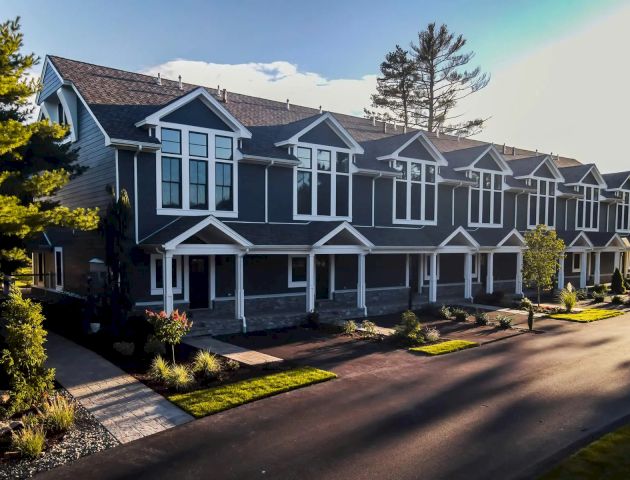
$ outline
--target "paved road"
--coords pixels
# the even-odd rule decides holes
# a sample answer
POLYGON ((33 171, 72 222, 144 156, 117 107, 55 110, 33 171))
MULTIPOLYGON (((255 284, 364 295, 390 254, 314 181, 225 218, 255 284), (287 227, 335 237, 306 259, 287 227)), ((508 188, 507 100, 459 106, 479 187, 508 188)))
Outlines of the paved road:
POLYGON ((307 479, 492 479, 531 478, 557 452, 630 414, 630 314, 625 316, 585 325, 553 321, 556 327, 541 335, 528 334, 440 358, 425 358, 372 345, 323 340, 268 349, 266 353, 282 357, 310 358, 310 363, 334 369, 340 379, 264 400, 190 423, 150 437, 85 458, 72 465, 49 472, 49 478, 120 478, 307 479))

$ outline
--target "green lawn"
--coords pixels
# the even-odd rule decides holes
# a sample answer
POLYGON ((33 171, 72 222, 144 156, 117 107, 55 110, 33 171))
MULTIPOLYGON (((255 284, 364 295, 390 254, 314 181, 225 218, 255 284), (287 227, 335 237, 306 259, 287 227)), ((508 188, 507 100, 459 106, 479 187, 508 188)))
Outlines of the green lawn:
POLYGON ((300 367, 286 371, 215 387, 183 393, 169 395, 168 399, 195 417, 198 418, 225 410, 247 403, 313 384, 322 382, 338 377, 334 373, 310 367, 300 367))
POLYGON ((431 345, 411 348, 409 350, 413 352, 423 353, 432 356, 445 354, 461 350, 478 346, 478 343, 464 340, 451 340, 431 345))
POLYGON ((605 435, 565 460, 540 478, 540 480, 580 480, 593 479, 624 480, 630 478, 630 424, 610 433, 605 435))
POLYGON ((592 309, 586 309, 582 311, 574 313, 562 313, 549 315, 551 318, 585 323, 613 317, 624 314, 624 312, 620 310, 592 309))

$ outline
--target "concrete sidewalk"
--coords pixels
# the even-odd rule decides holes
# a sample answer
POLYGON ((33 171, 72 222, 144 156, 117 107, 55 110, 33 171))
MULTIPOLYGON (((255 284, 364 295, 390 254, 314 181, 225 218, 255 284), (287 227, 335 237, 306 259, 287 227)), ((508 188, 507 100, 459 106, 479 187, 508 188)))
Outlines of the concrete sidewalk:
POLYGON ((202 349, 223 357, 234 360, 249 366, 262 366, 270 364, 275 364, 283 362, 283 359, 272 356, 259 352, 228 343, 220 341, 210 336, 196 336, 183 339, 183 343, 198 349, 202 349))
POLYGON ((46 345, 48 353, 48 366, 55 368, 57 381, 78 401, 121 443, 126 443, 173 427, 191 421, 192 417, 146 386, 99 355, 57 334, 49 333, 46 345))

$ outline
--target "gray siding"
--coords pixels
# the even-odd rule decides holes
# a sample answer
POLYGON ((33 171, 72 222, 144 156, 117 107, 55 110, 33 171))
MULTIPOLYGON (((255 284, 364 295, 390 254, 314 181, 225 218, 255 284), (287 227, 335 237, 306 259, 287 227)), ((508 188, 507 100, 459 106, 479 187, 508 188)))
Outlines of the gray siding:
POLYGON ((277 167, 270 167, 268 172, 269 176, 268 197, 269 205, 274 207, 269 209, 269 222, 288 222, 293 220, 293 172, 291 168, 277 167))
POLYGON ((402 151, 400 152, 400 156, 425 160, 433 160, 433 157, 419 141, 414 141, 402 151))
MULTIPOLYGON (((238 210, 240 220, 265 222, 265 185, 264 181, 265 171, 265 167, 260 165, 244 164, 242 163, 238 165, 238 183, 239 187, 238 210)), ((276 204, 271 204, 271 209, 275 208, 276 204)))
POLYGON ((358 225, 371 225, 372 219, 372 185, 374 178, 360 175, 353 175, 352 183, 352 214, 353 224, 358 225))
POLYGON ((375 221, 376 225, 387 226, 392 224, 392 216, 393 212, 392 207, 393 184, 394 180, 390 178, 377 178, 375 186, 375 221))
MULTIPOLYGON (((227 131, 232 131, 228 125, 227 125, 199 99, 195 99, 162 118, 163 121, 186 125, 196 126, 206 128, 227 131)), ((186 142, 186 139, 181 140, 186 142)))
POLYGON ((310 130, 298 139, 302 142, 317 144, 324 146, 332 146, 342 148, 348 148, 348 146, 332 129, 326 122, 322 122, 310 130))
POLYGON ((43 102, 48 97, 52 94, 55 93, 58 88, 61 87, 62 83, 58 76, 53 70, 53 69, 47 66, 43 74, 42 81, 42 89, 39 95, 39 103, 43 102))

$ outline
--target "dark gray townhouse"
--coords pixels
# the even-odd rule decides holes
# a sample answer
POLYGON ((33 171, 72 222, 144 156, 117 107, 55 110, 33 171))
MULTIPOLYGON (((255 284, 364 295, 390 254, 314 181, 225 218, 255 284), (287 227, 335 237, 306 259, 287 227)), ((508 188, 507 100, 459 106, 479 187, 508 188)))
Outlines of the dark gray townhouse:
MULTIPOLYGON (((554 228, 566 244, 566 257, 557 275, 558 287, 570 282, 579 287, 608 282, 616 267, 627 274, 630 267, 630 171, 602 175, 595 164, 584 164, 572 159, 447 135, 407 129, 392 124, 234 93, 220 88, 212 89, 48 55, 42 71, 43 87, 37 98, 41 117, 70 126, 70 140, 79 150, 80 163, 90 168, 60 191, 58 198, 64 205, 105 208, 110 199, 105 187, 128 191, 133 211, 131 258, 133 263, 131 288, 135 308, 182 309, 192 313, 197 329, 213 333, 257 330, 302 322, 307 312, 318 311, 320 315, 353 318, 399 310, 408 305, 456 298, 470 299, 479 292, 523 294, 522 266, 523 233, 541 223, 554 228)), ((84 297, 103 274, 104 243, 96 232, 49 230, 32 253, 36 287, 84 297)))

